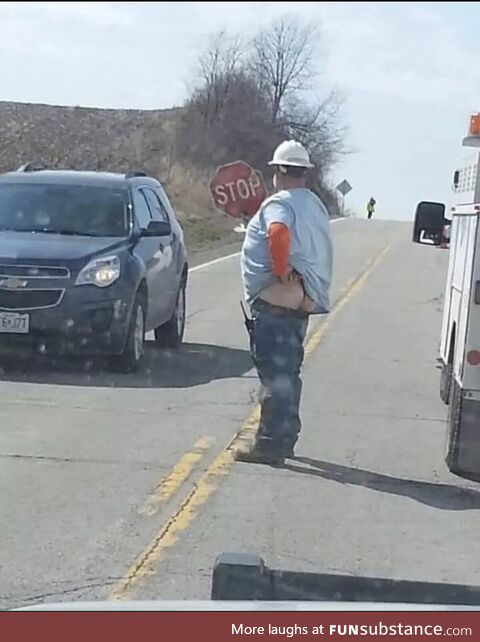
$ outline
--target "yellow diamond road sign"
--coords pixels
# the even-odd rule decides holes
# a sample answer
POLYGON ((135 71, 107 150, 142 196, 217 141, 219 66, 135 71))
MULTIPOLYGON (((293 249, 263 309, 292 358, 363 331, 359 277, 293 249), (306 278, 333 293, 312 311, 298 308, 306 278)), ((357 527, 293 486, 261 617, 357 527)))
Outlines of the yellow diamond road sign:
POLYGON ((344 196, 350 192, 353 188, 347 180, 344 180, 336 186, 337 191, 338 191, 344 196))

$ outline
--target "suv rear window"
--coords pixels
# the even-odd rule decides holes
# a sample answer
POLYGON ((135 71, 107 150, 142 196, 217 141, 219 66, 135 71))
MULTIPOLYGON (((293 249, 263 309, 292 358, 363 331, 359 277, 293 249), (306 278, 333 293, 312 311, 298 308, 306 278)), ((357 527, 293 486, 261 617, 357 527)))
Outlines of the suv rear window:
POLYGON ((0 188, 0 231, 37 232, 107 237, 124 237, 127 233, 127 190, 117 189, 107 187, 45 184, 1 183, 0 188))

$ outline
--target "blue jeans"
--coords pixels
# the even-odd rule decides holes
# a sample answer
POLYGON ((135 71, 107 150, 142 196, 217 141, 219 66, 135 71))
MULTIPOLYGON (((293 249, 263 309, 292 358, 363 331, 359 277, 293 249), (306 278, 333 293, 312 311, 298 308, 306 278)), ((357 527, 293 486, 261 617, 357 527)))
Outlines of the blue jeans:
POLYGON ((302 384, 300 377, 300 371, 304 357, 304 349, 303 345, 308 325, 308 316, 292 311, 281 309, 261 301, 255 301, 252 306, 252 324, 250 336, 250 345, 252 357, 257 370, 261 385, 260 395, 261 415, 256 440, 256 448, 269 454, 283 455, 294 449, 301 427, 299 412, 302 384))

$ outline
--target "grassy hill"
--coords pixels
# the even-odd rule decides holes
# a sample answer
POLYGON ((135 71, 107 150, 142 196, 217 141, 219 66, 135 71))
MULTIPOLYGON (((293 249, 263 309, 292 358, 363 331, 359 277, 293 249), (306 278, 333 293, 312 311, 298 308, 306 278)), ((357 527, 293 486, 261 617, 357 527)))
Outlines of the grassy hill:
POLYGON ((117 171, 123 172, 132 169, 144 169, 161 180, 175 207, 184 228, 189 248, 193 251, 206 248, 216 244, 239 239, 232 231, 234 223, 212 208, 208 187, 208 176, 179 164, 175 161, 174 130, 181 109, 157 110, 121 110, 55 106, 39 104, 0 102, 0 172, 12 170, 29 161, 53 167, 117 171))

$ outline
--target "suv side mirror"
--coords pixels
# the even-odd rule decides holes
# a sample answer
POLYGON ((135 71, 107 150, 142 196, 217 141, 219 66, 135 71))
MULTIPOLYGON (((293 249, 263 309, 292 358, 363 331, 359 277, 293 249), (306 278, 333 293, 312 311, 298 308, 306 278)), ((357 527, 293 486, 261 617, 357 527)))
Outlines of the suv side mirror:
POLYGON ((169 222, 165 221, 151 221, 149 224, 147 229, 141 229, 141 237, 162 237, 167 236, 171 234, 171 226, 169 222))
POLYGON ((413 235, 413 242, 423 244, 435 245, 437 246, 442 244, 444 226, 449 222, 445 218, 445 205, 441 203, 431 202, 420 202, 416 208, 413 235))

